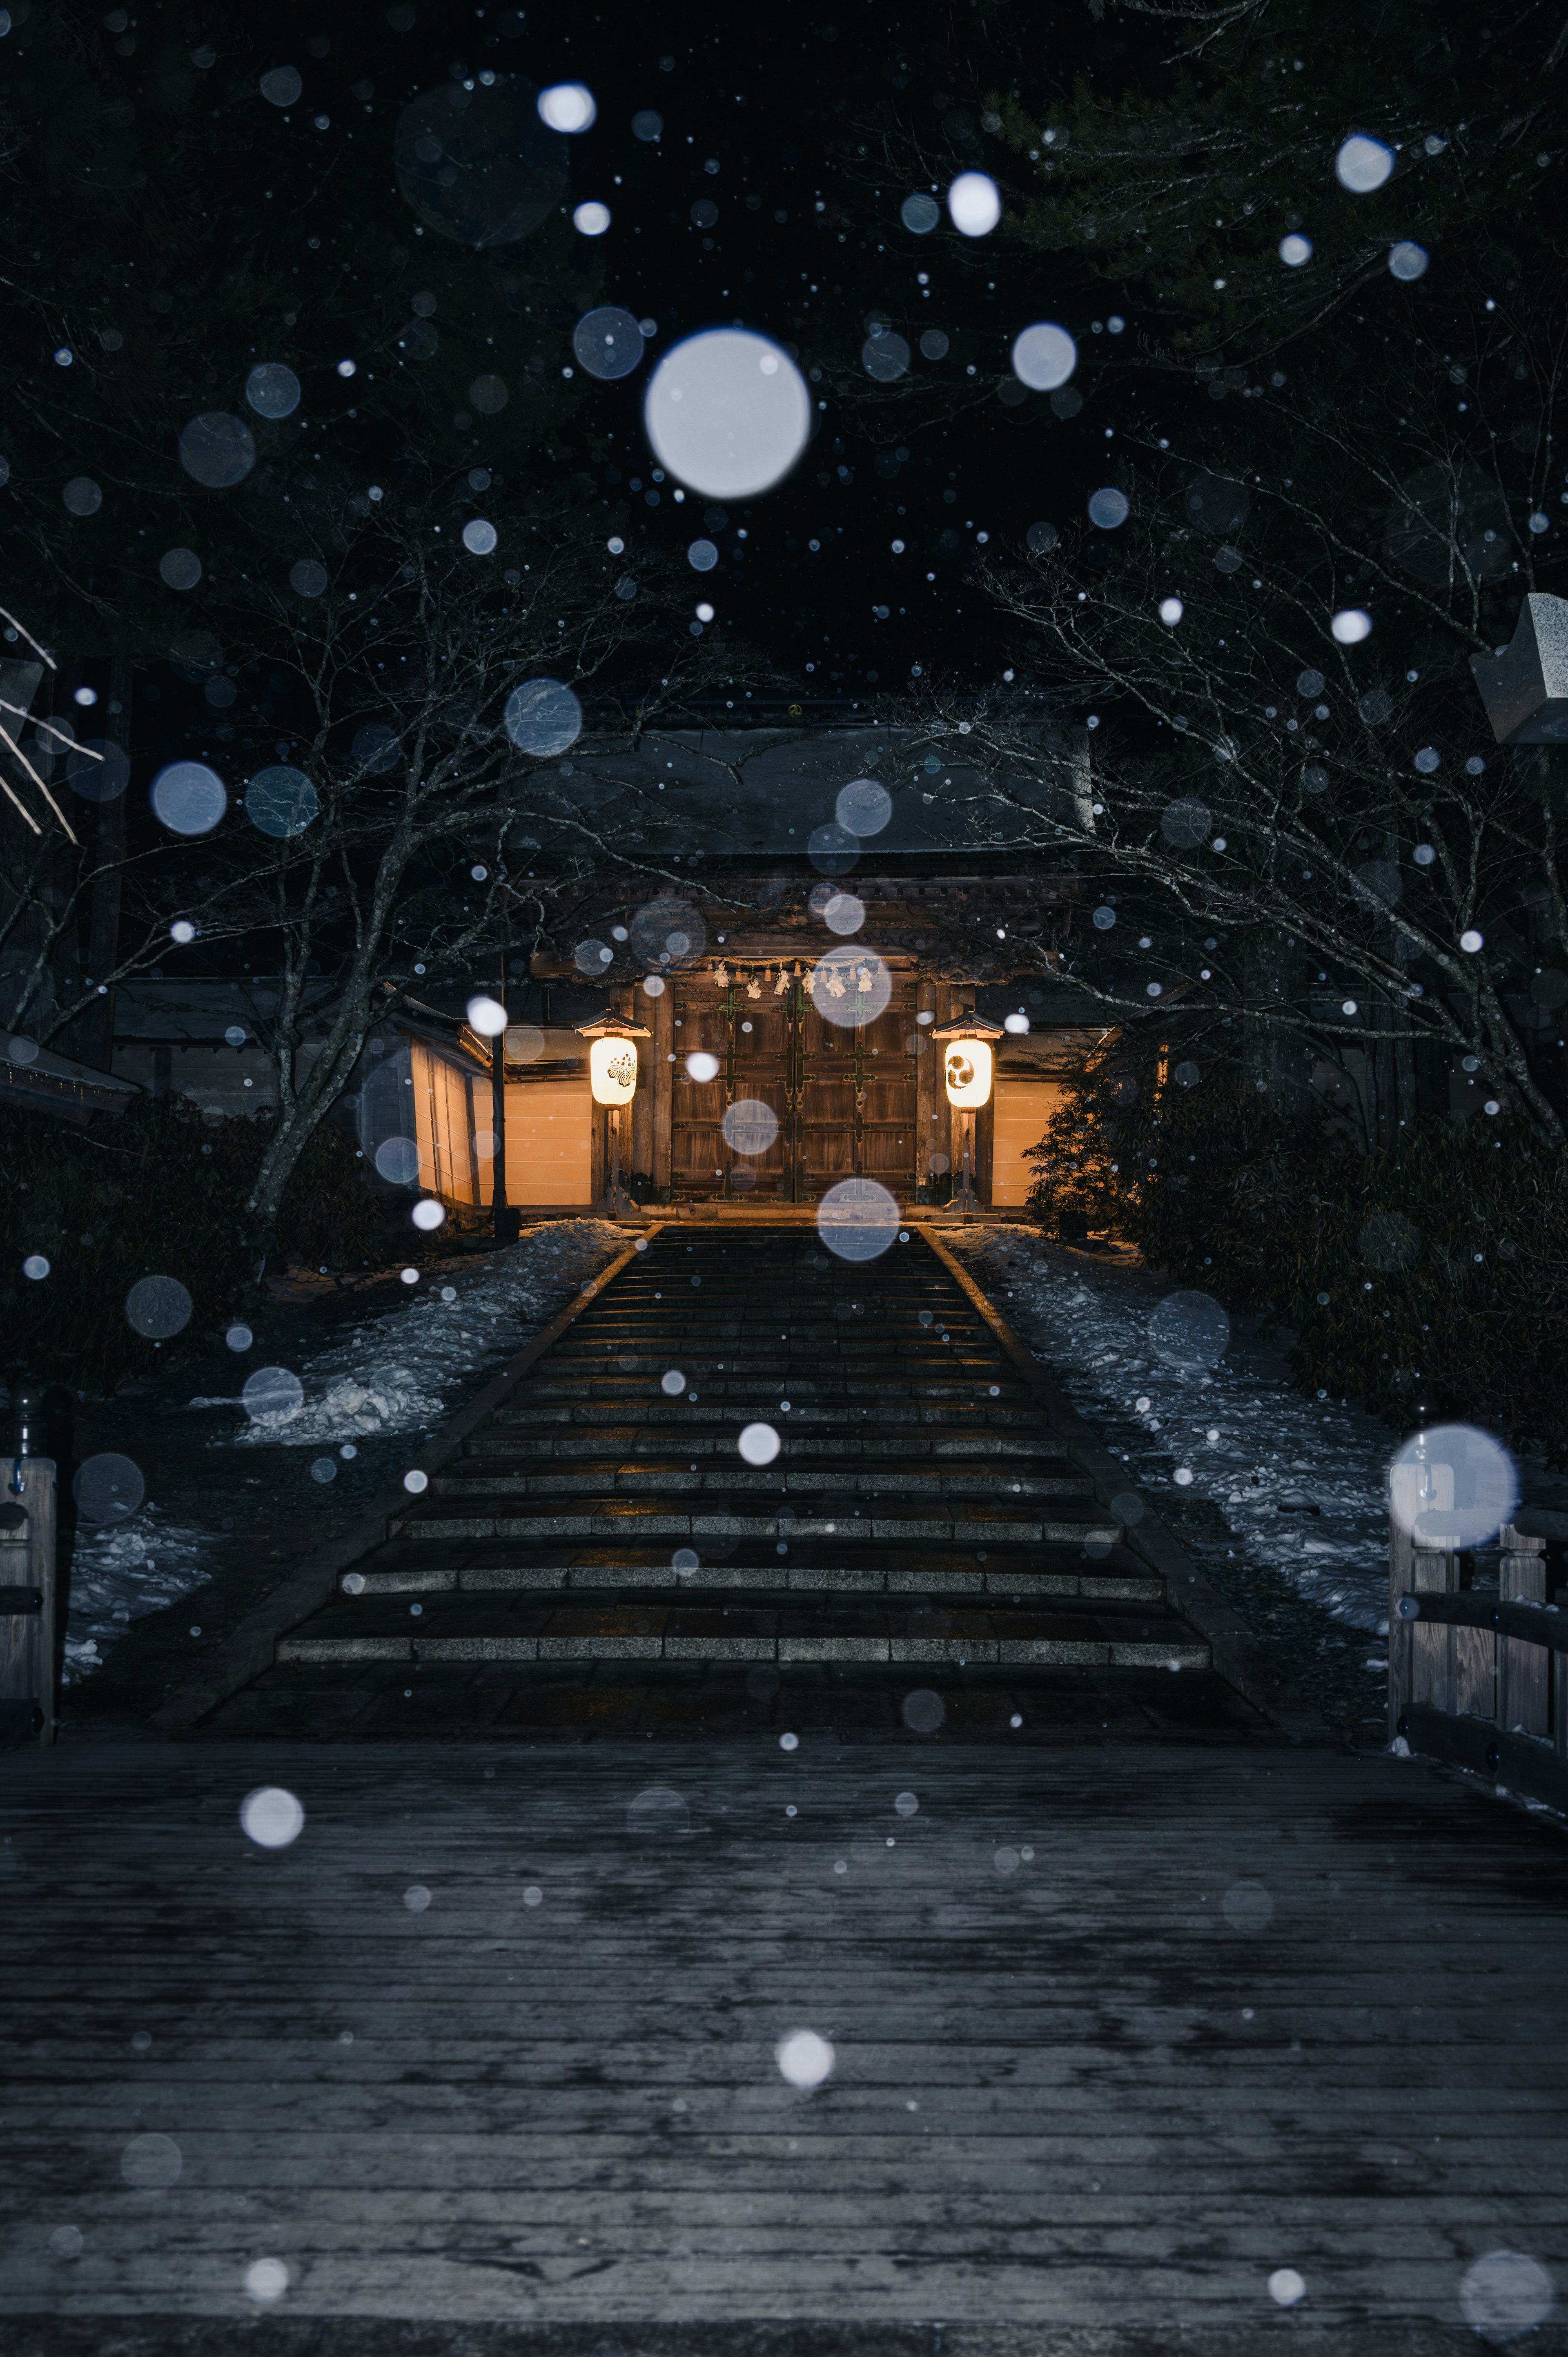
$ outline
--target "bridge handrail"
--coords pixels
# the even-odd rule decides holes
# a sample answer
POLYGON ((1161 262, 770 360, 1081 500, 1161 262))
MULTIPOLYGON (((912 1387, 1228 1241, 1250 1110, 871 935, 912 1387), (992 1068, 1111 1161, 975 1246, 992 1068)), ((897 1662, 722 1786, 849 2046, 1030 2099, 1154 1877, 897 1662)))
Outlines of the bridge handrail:
POLYGON ((1568 1516, 1532 1509, 1500 1529, 1497 1588, 1466 1587, 1475 1551, 1455 1544, 1436 1544, 1423 1532, 1413 1493, 1391 1500, 1389 1649, 1389 1735, 1391 1747, 1429 1751, 1494 1776, 1512 1788, 1568 1811, 1568 1589, 1547 1602, 1547 1550, 1568 1541, 1568 1516))

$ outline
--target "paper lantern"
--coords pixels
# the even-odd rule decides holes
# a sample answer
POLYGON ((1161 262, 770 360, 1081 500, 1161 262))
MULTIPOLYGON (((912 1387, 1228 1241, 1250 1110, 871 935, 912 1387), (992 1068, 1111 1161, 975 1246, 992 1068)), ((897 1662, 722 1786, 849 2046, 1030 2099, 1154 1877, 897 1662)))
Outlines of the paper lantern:
POLYGON ((993 1053, 989 1042, 979 1038, 950 1038, 944 1044, 944 1078, 949 1103, 956 1108, 971 1112, 983 1107, 990 1099, 993 1076, 993 1053))
POLYGON ((590 1051, 590 1077, 593 1098, 596 1103, 618 1108, 630 1103, 635 1093, 639 1071, 635 1040, 612 1035, 594 1039, 590 1051))

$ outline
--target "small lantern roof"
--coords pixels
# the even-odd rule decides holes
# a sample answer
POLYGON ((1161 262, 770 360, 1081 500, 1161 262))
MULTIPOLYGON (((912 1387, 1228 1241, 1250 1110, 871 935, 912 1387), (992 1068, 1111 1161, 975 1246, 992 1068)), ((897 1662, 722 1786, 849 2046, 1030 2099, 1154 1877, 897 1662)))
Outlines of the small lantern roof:
POLYGON ((1006 1036, 1004 1026, 980 1016, 971 1014, 933 1028, 928 1036, 936 1040, 962 1039, 997 1040, 1006 1036))
POLYGON ((652 1038, 650 1028, 607 1015, 574 1028, 579 1035, 591 1039, 608 1037, 618 1037, 631 1039, 652 1038))

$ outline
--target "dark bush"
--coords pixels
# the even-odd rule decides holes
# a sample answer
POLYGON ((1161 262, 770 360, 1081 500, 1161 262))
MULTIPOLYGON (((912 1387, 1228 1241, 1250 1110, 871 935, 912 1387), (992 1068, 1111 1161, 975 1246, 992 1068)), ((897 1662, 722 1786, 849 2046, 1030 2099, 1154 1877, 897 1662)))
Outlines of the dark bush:
POLYGON ((1457 1415, 1568 1465, 1568 1178, 1562 1157, 1522 1122, 1480 1119, 1412 1126, 1391 1147, 1362 1155, 1322 1116, 1282 1111, 1262 1092, 1207 1082, 1187 1091, 1109 1056, 1084 1066, 1032 1158, 1040 1167, 1029 1208, 1048 1234, 1102 1232, 1136 1245, 1146 1263, 1241 1311, 1258 1311, 1295 1330, 1291 1360, 1301 1389, 1356 1399, 1397 1426, 1457 1415))
MULTIPOLYGON (((0 1320, 6 1375, 98 1390, 162 1364, 183 1348, 203 1343, 252 1293, 263 1247, 244 1204, 266 1143, 266 1124, 240 1118, 212 1124, 179 1098, 143 1095, 123 1114, 78 1128, 27 1113, 0 1112, 0 1154, 7 1177, 0 1200, 0 1320), (189 1326, 158 1348, 127 1324, 124 1304, 130 1286, 148 1273, 174 1277, 188 1289, 193 1304, 189 1326), (48 1260, 49 1275, 37 1282, 24 1275, 21 1264, 34 1254, 48 1260)), ((295 1260, 316 1266, 357 1267, 382 1257, 381 1210, 343 1134, 326 1125, 314 1135, 285 1191, 278 1233, 263 1243, 270 1268, 295 1260)))

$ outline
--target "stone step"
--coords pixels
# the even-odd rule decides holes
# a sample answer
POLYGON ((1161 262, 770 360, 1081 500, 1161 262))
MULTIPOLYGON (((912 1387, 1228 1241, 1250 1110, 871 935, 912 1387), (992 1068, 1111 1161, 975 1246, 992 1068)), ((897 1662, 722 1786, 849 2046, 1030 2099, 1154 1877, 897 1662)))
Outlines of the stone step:
MULTIPOLYGON (((697 1413, 687 1402, 683 1419, 650 1415, 647 1428, 620 1420, 538 1428, 523 1421, 508 1427, 493 1418, 464 1444, 462 1458, 543 1469, 547 1463, 618 1463, 628 1457, 671 1461, 734 1457, 739 1421, 732 1411, 720 1416, 697 1413)), ((935 1424, 885 1432, 870 1415, 850 1426, 843 1417, 810 1419, 792 1408, 785 1450, 790 1463, 901 1464, 965 1463, 1071 1466, 1066 1451, 1052 1442, 1038 1421, 1012 1429, 957 1430, 935 1424)))
MULTIPOLYGON (((679 1571, 669 1553, 655 1559, 631 1559, 626 1550, 601 1549, 602 1561, 585 1560, 588 1551, 570 1561, 519 1564, 372 1563, 342 1577, 360 1584, 349 1593, 427 1597, 450 1593, 524 1594, 553 1591, 667 1589, 680 1594, 731 1589, 832 1595, 847 1593, 958 1598, 993 1595, 1015 1601, 1041 1598, 1157 1604, 1165 1598, 1165 1582, 1145 1571, 1116 1572, 1083 1566, 1049 1571, 983 1564, 958 1555, 950 1564, 926 1555, 870 1563, 827 1559, 807 1564, 800 1558, 811 1550, 791 1548, 790 1559, 736 1562, 701 1560, 695 1572, 679 1571)), ((896 1550, 866 1550, 892 1559, 896 1550)))
MULTIPOLYGON (((836 1400, 859 1403, 899 1401, 982 1409, 989 1401, 1028 1401, 1032 1393, 1004 1366, 971 1376, 950 1370, 941 1376, 911 1375, 906 1367, 898 1376, 880 1375, 875 1382, 856 1376, 791 1373, 782 1381, 778 1372, 706 1377, 710 1396, 743 1398, 763 1396, 827 1404, 836 1400)), ((549 1404, 650 1396, 651 1374, 673 1368, 692 1373, 673 1353, 658 1370, 596 1370, 586 1367, 566 1374, 542 1361, 539 1376, 529 1383, 526 1397, 549 1404)), ((510 1413, 526 1414, 520 1406, 510 1413)))
POLYGON ((1043 1665, 1199 1668, 1208 1665, 1208 1647, 1174 1619, 1131 1606, 1091 1613, 1078 1608, 946 1609, 888 1602, 848 1608, 789 1597, 772 1605, 713 1602, 562 1604, 461 1596, 408 1607, 401 1615, 388 1599, 353 1599, 358 1608, 323 1612, 307 1629, 280 1641, 279 1663, 375 1661, 482 1662, 661 1660, 753 1663, 867 1663, 1015 1666, 1043 1665))
MULTIPOLYGON (((686 1394, 668 1395, 644 1383, 626 1396, 602 1398, 575 1391, 567 1398, 542 1398, 542 1386, 528 1388, 526 1405, 504 1405, 492 1413, 483 1429, 489 1434, 570 1430, 586 1435, 618 1430, 704 1428, 714 1420, 715 1405, 722 1407, 728 1423, 779 1410, 780 1389, 777 1377, 768 1383, 704 1384, 694 1404, 686 1394)), ((890 1438, 901 1434, 905 1448, 919 1450, 929 1434, 945 1434, 983 1446, 990 1439, 1011 1447, 1018 1435, 1053 1445, 1052 1432, 1038 1406, 987 1398, 972 1405, 950 1400, 929 1402, 876 1395, 868 1406, 864 1392, 852 1392, 830 1402, 803 1396, 798 1384, 789 1388, 791 1432, 842 1432, 853 1412, 859 1430, 877 1428, 890 1438)), ((1015 1394, 1027 1404, 1027 1394, 1015 1394)))
MULTIPOLYGON (((488 1459, 457 1459, 431 1483, 431 1495, 456 1500, 488 1498, 710 1496, 754 1492, 758 1486, 757 1471, 739 1458, 733 1443, 706 1462, 660 1459, 574 1464, 546 1462, 532 1471, 516 1465, 493 1466, 488 1459)), ((1090 1478, 1058 1462, 1048 1470, 1010 1462, 1003 1478, 991 1468, 956 1463, 911 1466, 904 1462, 861 1465, 846 1458, 814 1466, 779 1458, 776 1488, 784 1494, 915 1501, 940 1498, 1075 1498, 1093 1495, 1090 1478)))
POLYGON ((1043 1513, 1014 1512, 977 1501, 930 1501, 920 1510, 879 1509, 870 1513, 823 1506, 781 1508, 777 1491, 771 1498, 736 1496, 729 1504, 680 1506, 662 1499, 598 1498, 532 1512, 509 1511, 498 1503, 490 1512, 443 1496, 432 1506, 391 1517, 389 1537, 406 1532, 425 1538, 540 1542, 591 1538, 682 1539, 726 1538, 792 1542, 850 1535, 868 1543, 934 1543, 940 1545, 1117 1544, 1123 1536, 1122 1524, 1090 1501, 1066 1500, 1043 1513))

